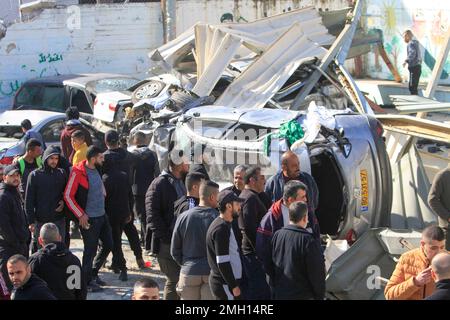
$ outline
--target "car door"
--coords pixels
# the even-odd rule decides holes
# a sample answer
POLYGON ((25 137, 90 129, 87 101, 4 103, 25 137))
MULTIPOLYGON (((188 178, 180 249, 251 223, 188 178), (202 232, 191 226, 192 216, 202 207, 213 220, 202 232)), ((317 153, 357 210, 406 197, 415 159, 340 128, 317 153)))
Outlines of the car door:
POLYGON ((42 127, 39 131, 42 136, 44 141, 46 145, 46 147, 52 146, 56 146, 60 147, 60 137, 61 133, 65 126, 64 119, 58 119, 49 122, 42 127))
POLYGON ((92 107, 90 101, 85 92, 85 91, 80 88, 79 88, 71 86, 69 88, 69 100, 70 106, 75 106, 78 108, 79 112, 84 113, 92 114, 92 107))

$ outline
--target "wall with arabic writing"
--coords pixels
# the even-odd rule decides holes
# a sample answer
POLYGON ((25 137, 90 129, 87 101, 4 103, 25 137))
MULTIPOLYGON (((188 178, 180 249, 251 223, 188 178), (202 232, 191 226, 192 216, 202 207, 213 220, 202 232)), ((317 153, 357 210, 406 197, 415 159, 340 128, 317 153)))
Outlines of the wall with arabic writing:
POLYGON ((15 93, 23 82, 28 79, 60 74, 77 73, 105 72, 131 74, 143 78, 148 68, 148 51, 162 44, 162 37, 161 12, 159 3, 133 3, 126 6, 118 4, 78 6, 80 12, 65 8, 44 10, 37 18, 31 21, 13 24, 9 26, 5 37, 0 40, 0 107, 6 107, 10 104, 15 93))
MULTIPOLYGON (((398 69, 404 79, 408 79, 408 69, 401 66, 406 57, 406 45, 402 38, 402 34, 406 29, 410 29, 415 35, 421 45, 423 61, 421 81, 425 82, 429 79, 435 63, 435 59, 438 55, 446 36, 447 29, 450 25, 450 1, 429 0, 427 1, 419 0, 372 0, 366 1, 365 8, 365 13, 362 18, 362 22, 366 25, 368 32, 374 32, 378 29, 382 31, 385 49, 391 61, 398 69)), ((367 75, 374 78, 381 79, 393 79, 393 77, 384 63, 376 50, 366 56, 365 70, 367 75)), ((440 84, 450 84, 450 57, 448 57, 441 78, 440 84)))

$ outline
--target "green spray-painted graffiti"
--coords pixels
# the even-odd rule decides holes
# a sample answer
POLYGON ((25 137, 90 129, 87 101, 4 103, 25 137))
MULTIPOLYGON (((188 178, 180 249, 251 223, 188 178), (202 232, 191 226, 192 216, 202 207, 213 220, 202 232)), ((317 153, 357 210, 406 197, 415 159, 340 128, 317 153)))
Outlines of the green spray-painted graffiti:
POLYGON ((21 83, 19 80, 15 80, 15 81, 6 82, 2 81, 0 81, 0 96, 12 97, 10 96, 12 96, 17 92, 21 85, 21 83))
POLYGON ((63 59, 63 55, 62 54, 52 53, 54 54, 47 53, 49 54, 40 53, 39 56, 39 61, 40 65, 42 63, 48 62, 46 63, 51 63, 64 60, 63 59))

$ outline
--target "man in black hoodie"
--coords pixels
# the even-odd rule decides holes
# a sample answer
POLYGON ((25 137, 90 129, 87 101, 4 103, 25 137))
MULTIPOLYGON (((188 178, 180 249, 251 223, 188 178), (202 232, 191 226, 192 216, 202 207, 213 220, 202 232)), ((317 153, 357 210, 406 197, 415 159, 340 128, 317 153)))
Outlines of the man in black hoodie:
POLYGON ((28 243, 30 236, 26 216, 22 206, 21 196, 18 190, 20 183, 20 169, 15 165, 9 165, 4 170, 3 182, 0 185, 0 269, 8 287, 11 291, 12 287, 7 271, 7 262, 10 257, 16 254, 21 254, 28 257, 28 243))
POLYGON ((56 298, 49 289, 45 281, 31 273, 31 269, 25 257, 21 255, 14 255, 7 261, 7 267, 10 279, 14 286, 11 296, 11 300, 56 300, 56 298))
POLYGON ((150 244, 145 242, 146 236, 146 223, 145 200, 145 194, 152 181, 159 176, 160 172, 158 159, 156 153, 148 148, 145 134, 139 130, 133 137, 133 144, 137 147, 131 152, 135 157, 135 165, 132 169, 132 188, 134 200, 134 214, 140 219, 141 227, 141 243, 143 243, 146 250, 150 250, 150 244))
POLYGON ((132 193, 128 178, 125 172, 119 170, 116 156, 112 155, 106 157, 103 167, 104 173, 102 177, 106 191, 105 206, 105 211, 109 218, 109 221, 111 225, 113 242, 112 256, 112 264, 120 273, 119 279, 122 281, 128 281, 126 262, 122 249, 122 235, 124 227, 126 224, 130 223, 132 216, 132 208, 133 204, 132 199, 132 193))
MULTIPOLYGON (((114 160, 117 170, 124 172, 127 176, 129 183, 132 184, 132 170, 136 163, 136 159, 134 155, 119 146, 120 137, 116 130, 110 130, 105 133, 105 143, 108 149, 104 154, 105 162, 109 162, 110 158, 114 160)), ((134 224, 134 216, 132 215, 131 219, 123 226, 123 230, 129 242, 131 249, 135 255, 137 264, 140 269, 145 269, 145 264, 143 257, 141 244, 140 246, 139 234, 134 224)), ((113 264, 110 268, 117 272, 120 268, 113 264)))
POLYGON ((58 228, 54 223, 47 223, 42 226, 38 240, 40 245, 44 247, 31 256, 29 260, 29 264, 32 272, 46 282, 49 288, 58 300, 85 300, 87 293, 86 283, 81 271, 81 262, 64 244, 58 228))
POLYGON ((43 158, 43 167, 34 171, 28 176, 25 198, 25 204, 29 227, 32 234, 31 253, 35 253, 39 249, 38 238, 40 230, 43 224, 50 222, 54 223, 58 228, 64 243, 66 232, 66 222, 64 212, 64 206, 63 195, 67 181, 67 177, 63 169, 58 168, 60 157, 59 149, 54 146, 49 146, 44 153, 43 158))

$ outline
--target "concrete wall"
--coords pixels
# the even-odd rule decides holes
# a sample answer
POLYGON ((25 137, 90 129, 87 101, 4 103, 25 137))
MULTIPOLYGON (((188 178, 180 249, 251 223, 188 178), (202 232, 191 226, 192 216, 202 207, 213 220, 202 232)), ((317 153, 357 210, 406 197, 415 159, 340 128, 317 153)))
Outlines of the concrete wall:
POLYGON ((203 0, 183 0, 177 2, 177 10, 176 14, 177 24, 177 34, 182 33, 185 29, 199 21, 217 24, 221 22, 221 19, 224 14, 232 14, 235 22, 247 22, 288 11, 313 5, 318 9, 327 10, 335 10, 348 6, 349 0, 254 0, 211 0, 207 1, 203 0))
MULTIPOLYGON (((0 40, 0 107, 8 107, 15 93, 23 82, 27 79, 67 73, 98 72, 112 72, 136 75, 143 78, 148 68, 148 51, 162 44, 163 40, 160 3, 130 3, 126 4, 78 5, 79 13, 71 11, 74 7, 49 9, 45 10, 32 20, 13 24, 7 28, 6 37, 0 40), (79 15, 79 27, 76 19, 79 15)), ((313 5, 324 10, 338 9, 348 5, 348 0, 292 0, 288 1, 262 0, 177 0, 177 21, 176 30, 179 34, 200 20, 212 23, 219 23, 223 14, 232 13, 234 21, 245 22, 302 7, 313 5)), ((58 5, 72 3, 77 0, 58 0, 58 5)), ((7 1, 11 6, 19 1, 13 0, 0 0, 3 3, 7 1)))
MULTIPOLYGON (((410 29, 415 34, 422 47, 423 58, 421 83, 429 80, 434 63, 434 58, 438 55, 446 34, 447 27, 450 27, 450 1, 430 0, 426 1, 420 0, 366 0, 365 11, 362 21, 369 31, 376 29, 381 29, 384 37, 384 46, 392 62, 401 73, 405 80, 408 79, 408 70, 401 66, 406 57, 406 45, 403 40, 401 35, 405 29, 410 29)), ((367 55, 365 59, 365 69, 366 75, 378 79, 393 79, 393 77, 377 52, 374 49, 373 52, 367 55)), ((441 79, 441 84, 450 84, 450 58, 448 56, 441 79)))
POLYGON ((0 42, 0 106, 7 106, 23 81, 32 78, 68 73, 109 72, 132 74, 144 78, 148 67, 148 59, 147 55, 150 50, 162 44, 162 36, 161 13, 159 3, 138 3, 128 4, 125 8, 122 4, 98 5, 86 5, 80 6, 79 29, 77 23, 77 12, 69 12, 66 8, 45 10, 36 18, 32 21, 14 24, 9 27, 5 37, 0 42))

